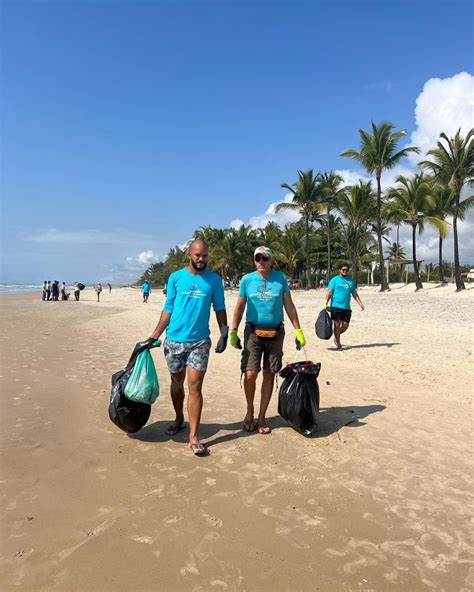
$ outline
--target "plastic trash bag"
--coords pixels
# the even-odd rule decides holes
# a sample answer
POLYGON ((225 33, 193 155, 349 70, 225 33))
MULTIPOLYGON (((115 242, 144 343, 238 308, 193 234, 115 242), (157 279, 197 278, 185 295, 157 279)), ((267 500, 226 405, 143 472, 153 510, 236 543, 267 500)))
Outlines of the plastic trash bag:
POLYGON ((315 323, 315 331, 318 338, 325 340, 331 339, 333 332, 333 323, 331 317, 329 313, 325 308, 319 314, 315 323))
POLYGON ((134 368, 126 385, 124 391, 125 396, 130 400, 135 402, 153 404, 156 400, 159 394, 159 383, 153 359, 148 348, 138 355, 134 368))
POLYGON ((150 339, 136 344, 128 363, 124 368, 112 375, 112 387, 109 405, 109 417, 114 424, 127 433, 133 433, 139 431, 147 422, 150 416, 151 410, 151 404, 132 401, 127 398, 124 393, 125 387, 133 371, 137 357, 144 351, 153 345, 153 340, 150 339))
POLYGON ((306 436, 314 435, 317 427, 319 414, 319 388, 317 380, 322 364, 309 361, 290 363, 278 373, 284 379, 279 391, 278 412, 295 430, 306 436))

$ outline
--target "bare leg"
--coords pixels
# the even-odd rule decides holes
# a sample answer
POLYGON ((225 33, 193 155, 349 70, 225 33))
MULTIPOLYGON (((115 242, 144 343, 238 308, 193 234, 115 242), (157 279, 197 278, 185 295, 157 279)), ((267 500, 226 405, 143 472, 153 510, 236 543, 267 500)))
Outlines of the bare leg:
POLYGON ((258 418, 258 425, 262 428, 267 428, 265 431, 259 430, 262 433, 268 433, 271 431, 266 424, 266 412, 272 395, 274 383, 274 379, 275 375, 273 373, 263 370, 263 380, 261 390, 261 395, 260 408, 258 418))
POLYGON ((198 441, 198 434, 203 404, 202 391, 202 386, 205 374, 205 372, 197 370, 193 368, 188 368, 188 399, 187 406, 190 426, 189 443, 192 444, 198 441))
POLYGON ((342 348, 340 340, 341 328, 341 321, 335 319, 334 324, 334 341, 337 348, 340 349, 342 348))
POLYGON ((246 398, 247 406, 247 410, 244 423, 248 426, 243 428, 248 431, 253 431, 254 403, 255 394, 256 388, 256 382, 258 374, 258 371, 253 370, 245 371, 244 382, 244 390, 246 398))
POLYGON ((186 371, 184 370, 179 373, 170 374, 171 379, 170 390, 171 397, 176 416, 175 419, 175 426, 181 426, 184 421, 184 416, 183 409, 185 396, 184 387, 184 383, 186 371))
POLYGON ((340 321, 341 325, 340 333, 342 334, 343 333, 348 329, 349 325, 349 323, 345 321, 340 321))

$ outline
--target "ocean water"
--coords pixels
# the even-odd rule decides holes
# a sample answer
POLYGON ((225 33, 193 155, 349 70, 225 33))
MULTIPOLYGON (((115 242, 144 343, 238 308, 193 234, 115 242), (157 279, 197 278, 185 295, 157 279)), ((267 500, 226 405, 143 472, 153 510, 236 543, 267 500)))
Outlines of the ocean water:
POLYGON ((32 292, 38 291, 41 296, 42 293, 42 285, 24 284, 8 284, 0 283, 0 295, 9 295, 32 292))

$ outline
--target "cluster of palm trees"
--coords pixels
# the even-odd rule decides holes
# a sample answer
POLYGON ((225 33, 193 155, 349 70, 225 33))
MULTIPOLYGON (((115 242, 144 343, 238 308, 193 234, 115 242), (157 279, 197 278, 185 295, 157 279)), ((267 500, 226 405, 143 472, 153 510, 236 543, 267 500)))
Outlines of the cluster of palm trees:
MULTIPOLYGON (((282 228, 270 221, 263 229, 254 229, 249 226, 221 229, 205 226, 195 231, 194 238, 201 238, 209 244, 210 264, 231 284, 237 283, 242 274, 253 269, 252 252, 257 245, 264 244, 271 248, 277 263, 291 278, 305 278, 305 287, 315 286, 321 273, 328 279, 336 262, 344 260, 352 261, 353 277, 357 283, 357 274, 364 264, 377 260, 380 272, 381 292, 389 289, 385 266, 384 245, 392 223, 397 229, 397 237, 388 250, 389 258, 400 259, 405 255, 399 241, 399 226, 404 223, 412 227, 412 252, 416 289, 421 289, 422 285, 416 251, 416 237, 428 223, 436 228, 439 234, 439 278, 443 282, 443 241, 447 234, 452 219, 454 246, 454 272, 457 291, 464 289, 459 258, 458 222, 474 203, 474 195, 461 199, 461 191, 474 177, 474 128, 464 138, 459 130, 452 139, 442 132, 436 145, 418 165, 419 169, 412 177, 399 176, 394 187, 382 190, 381 178, 384 171, 393 168, 411 153, 419 154, 417 147, 398 148, 399 142, 406 134, 405 130, 395 131, 393 123, 383 122, 379 125, 372 123, 371 132, 360 129, 360 148, 342 151, 341 156, 353 158, 371 175, 375 175, 375 188, 371 181, 361 181, 351 186, 345 186, 342 177, 334 172, 298 171, 298 179, 292 184, 282 183, 281 187, 290 191, 291 201, 279 202, 275 211, 290 210, 298 212, 299 220, 282 228)), ((152 266, 143 276, 153 279, 181 267, 186 260, 185 249, 173 248, 164 262, 152 266)))

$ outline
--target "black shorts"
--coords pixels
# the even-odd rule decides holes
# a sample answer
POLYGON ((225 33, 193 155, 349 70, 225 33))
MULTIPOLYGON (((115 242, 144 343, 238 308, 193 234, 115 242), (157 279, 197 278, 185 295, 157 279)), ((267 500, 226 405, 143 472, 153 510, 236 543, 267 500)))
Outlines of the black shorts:
POLYGON ((335 307, 331 307, 330 309, 332 321, 343 321, 349 323, 350 323, 352 310, 348 309, 344 309, 335 307))

